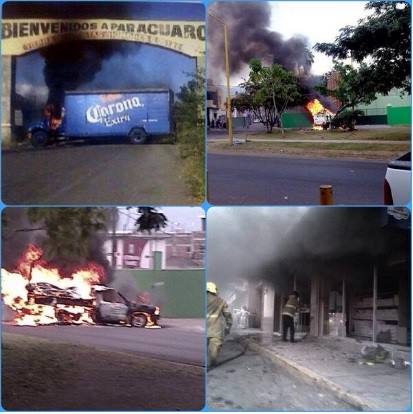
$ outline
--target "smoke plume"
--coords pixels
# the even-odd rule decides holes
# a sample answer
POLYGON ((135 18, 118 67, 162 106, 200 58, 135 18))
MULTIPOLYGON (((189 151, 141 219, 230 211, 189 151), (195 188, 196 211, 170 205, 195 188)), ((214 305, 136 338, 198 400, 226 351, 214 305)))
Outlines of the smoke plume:
POLYGON ((222 82, 225 71, 224 48, 224 30, 222 24, 218 22, 217 17, 225 22, 228 28, 230 51, 230 68, 233 75, 239 74, 246 66, 252 58, 260 58, 267 64, 275 63, 280 64, 287 69, 303 76, 308 75, 311 67, 311 54, 308 40, 302 36, 295 36, 289 39, 284 39, 280 33, 269 30, 271 14, 271 7, 269 3, 262 2, 254 3, 216 3, 209 7, 209 12, 214 15, 208 19, 208 58, 209 76, 217 83, 222 82))
POLYGON ((406 254, 409 245, 407 231, 403 232, 383 227, 386 209, 380 208, 327 208, 318 207, 264 208, 260 207, 240 208, 212 208, 208 214, 208 278, 224 287, 229 284, 239 283, 238 279, 254 280, 268 278, 274 281, 281 279, 285 276, 310 276, 326 270, 332 275, 339 271, 351 267, 352 271, 347 274, 354 274, 355 268, 370 265, 380 257, 390 257, 394 252, 406 254))
POLYGON ((50 46, 40 50, 45 62, 44 71, 45 82, 49 89, 48 103, 63 104, 64 92, 67 90, 76 90, 81 85, 89 83, 93 81, 97 73, 101 71, 102 67, 102 62, 117 54, 126 55, 135 45, 126 42, 112 41, 94 41, 72 40, 67 42, 50 46))

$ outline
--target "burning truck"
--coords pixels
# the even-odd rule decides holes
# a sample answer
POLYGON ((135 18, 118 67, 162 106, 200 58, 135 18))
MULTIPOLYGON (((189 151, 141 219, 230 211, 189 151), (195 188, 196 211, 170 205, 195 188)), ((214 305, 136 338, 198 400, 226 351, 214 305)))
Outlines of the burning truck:
POLYGON ((71 275, 67 277, 61 276, 60 271, 41 259, 43 254, 40 248, 34 245, 29 245, 19 261, 15 272, 9 272, 2 268, 2 297, 4 308, 2 317, 17 325, 32 325, 30 326, 57 324, 119 324, 132 327, 149 328, 159 327, 160 311, 159 307, 135 302, 129 300, 114 289, 102 284, 103 274, 103 267, 94 263, 90 263, 73 271, 71 275))
POLYGON ((313 118, 313 129, 320 129, 326 130, 330 128, 332 120, 335 114, 321 104, 321 103, 318 99, 314 99, 305 105, 307 109, 311 114, 313 118))
POLYGON ((147 90, 119 91, 69 91, 65 93, 63 105, 50 104, 46 105, 42 119, 28 128, 28 139, 34 147, 40 147, 59 140, 71 140, 99 138, 128 138, 131 144, 145 144, 150 136, 165 135, 171 134, 173 130, 173 123, 171 118, 173 101, 173 92, 168 89, 149 89, 147 90))

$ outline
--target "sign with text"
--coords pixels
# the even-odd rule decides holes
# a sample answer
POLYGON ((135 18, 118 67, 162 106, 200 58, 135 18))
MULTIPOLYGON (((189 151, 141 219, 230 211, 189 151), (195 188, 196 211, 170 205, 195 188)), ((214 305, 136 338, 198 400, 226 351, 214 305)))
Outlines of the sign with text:
POLYGON ((132 20, 90 19, 69 19, 65 20, 47 19, 3 19, 2 24, 2 55, 21 55, 45 47, 63 42, 78 40, 120 40, 144 43, 169 49, 193 57, 203 56, 205 52, 205 23, 200 21, 132 20))

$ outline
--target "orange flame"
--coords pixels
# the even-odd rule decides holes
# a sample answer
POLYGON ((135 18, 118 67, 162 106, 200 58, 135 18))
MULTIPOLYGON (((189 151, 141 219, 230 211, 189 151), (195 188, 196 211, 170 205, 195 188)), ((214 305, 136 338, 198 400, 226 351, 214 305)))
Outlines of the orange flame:
POLYGON ((61 276, 58 269, 50 267, 48 263, 42 260, 43 251, 35 245, 29 245, 18 262, 16 272, 10 272, 5 269, 1 269, 2 281, 2 294, 3 302, 13 313, 13 323, 20 325, 31 325, 48 324, 60 322, 66 322, 79 324, 84 323, 94 323, 91 316, 92 310, 90 306, 65 305, 60 303, 42 304, 35 303, 35 298, 27 289, 28 283, 47 283, 59 289, 65 290, 70 288, 80 300, 89 300, 93 304, 93 285, 101 282, 104 275, 103 267, 95 263, 89 263, 77 269, 68 277, 61 276))
POLYGON ((314 100, 310 101, 306 104, 306 108, 310 111, 312 115, 315 115, 321 112, 324 112, 326 109, 321 103, 318 99, 312 99, 314 100))

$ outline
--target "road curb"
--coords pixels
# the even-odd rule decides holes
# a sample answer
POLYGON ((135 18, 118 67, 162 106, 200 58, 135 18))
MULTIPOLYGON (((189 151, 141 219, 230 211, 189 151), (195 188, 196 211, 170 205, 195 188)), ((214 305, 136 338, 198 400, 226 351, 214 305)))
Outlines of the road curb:
POLYGON ((246 340, 248 347, 259 353, 268 357, 275 362, 281 363, 288 368, 292 368, 304 375, 308 378, 321 384, 336 394, 339 398, 352 405, 359 410, 366 411, 376 411, 377 409, 368 404, 365 400, 332 381, 318 374, 312 370, 302 366, 290 359, 278 354, 274 350, 270 350, 260 345, 253 340, 246 340))

